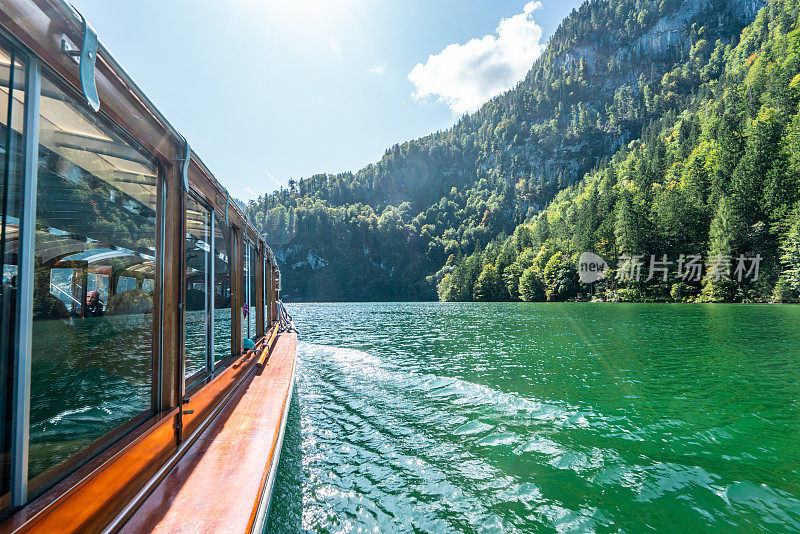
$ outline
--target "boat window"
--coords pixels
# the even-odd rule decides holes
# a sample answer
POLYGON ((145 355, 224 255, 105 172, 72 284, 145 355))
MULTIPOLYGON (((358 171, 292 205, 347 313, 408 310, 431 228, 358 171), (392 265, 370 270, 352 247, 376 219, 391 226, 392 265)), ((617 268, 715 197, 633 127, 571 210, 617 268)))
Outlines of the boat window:
POLYGON ((137 289, 137 281, 135 278, 126 276, 121 276, 117 279, 117 283, 115 291, 118 293, 129 290, 137 289))
POLYGON ((244 243, 242 259, 243 271, 243 285, 242 302, 240 310, 240 325, 242 338, 250 338, 249 324, 250 308, 250 292, 251 276, 250 263, 251 245, 246 239, 244 243))
POLYGON ((269 299, 267 295, 269 291, 269 264, 266 259, 266 253, 265 256, 264 261, 261 262, 261 268, 264 274, 261 279, 261 291, 263 299, 262 304, 264 308, 264 333, 266 334, 270 326, 271 326, 269 318, 269 299))
MULTIPOLYGON (((188 380, 193 377, 202 378, 202 371, 206 370, 209 335, 211 324, 209 289, 211 282, 211 212, 202 204, 189 195, 186 206, 185 263, 186 270, 185 319, 185 376, 188 380)), ((188 388, 191 381, 187 381, 188 388)))
POLYGON ((29 459, 30 487, 37 488, 86 460, 101 442, 106 444, 152 412, 153 321, 155 264, 157 168, 151 157, 124 139, 120 133, 100 122, 97 115, 86 111, 81 103, 43 75, 40 111, 39 157, 35 249, 35 265, 29 459))
POLYGON ((256 324, 256 308, 257 304, 256 291, 256 264, 257 250, 251 243, 248 244, 249 252, 249 271, 250 279, 248 289, 248 303, 249 307, 248 320, 248 336, 251 340, 257 337, 256 324))
POLYGON ((265 316, 270 325, 275 322, 274 291, 274 274, 273 265, 268 261, 266 262, 265 289, 265 316))
POLYGON ((0 288, 0 509, 5 508, 9 503, 12 416, 11 401, 16 322, 18 271, 18 243, 22 198, 24 141, 23 136, 23 118, 26 81, 24 64, 11 50, 0 45, 0 257, 2 261, 2 284, 0 288))
POLYGON ((231 285, 231 268, 230 261, 232 257, 233 235, 231 227, 225 221, 225 217, 214 211, 214 345, 214 362, 219 362, 232 355, 232 321, 231 304, 232 300, 231 285))

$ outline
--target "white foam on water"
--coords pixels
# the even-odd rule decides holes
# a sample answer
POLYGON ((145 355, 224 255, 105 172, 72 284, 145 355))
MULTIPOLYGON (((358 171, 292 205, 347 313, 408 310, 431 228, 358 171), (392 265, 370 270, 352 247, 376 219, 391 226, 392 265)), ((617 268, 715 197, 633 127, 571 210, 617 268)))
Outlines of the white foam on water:
MULTIPOLYGON (((303 464, 309 484, 304 493, 308 517, 327 517, 331 507, 338 515, 357 522, 365 516, 352 517, 352 509, 370 510, 371 524, 381 524, 385 529, 391 517, 404 519, 405 528, 393 523, 391 531, 406 531, 408 526, 436 525, 436 532, 461 531, 465 521, 478 531, 518 532, 517 528, 492 512, 494 508, 511 502, 542 503, 561 514, 583 516, 548 498, 526 478, 504 472, 505 459, 526 454, 548 454, 560 468, 578 470, 593 463, 583 454, 568 455, 564 447, 537 435, 542 431, 554 434, 560 427, 581 425, 593 415, 572 407, 547 403, 455 378, 428 374, 402 368, 365 351, 302 343, 298 345, 298 372, 304 457, 303 464)), ((549 524, 554 514, 543 513, 542 521, 549 524)))

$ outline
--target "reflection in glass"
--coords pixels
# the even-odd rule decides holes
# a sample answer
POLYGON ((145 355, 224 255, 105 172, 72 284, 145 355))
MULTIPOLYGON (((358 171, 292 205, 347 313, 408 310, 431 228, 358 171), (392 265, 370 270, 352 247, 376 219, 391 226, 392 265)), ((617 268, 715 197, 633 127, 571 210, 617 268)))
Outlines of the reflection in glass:
POLYGON ((243 250, 242 259, 243 270, 242 281, 242 286, 243 292, 241 301, 240 316, 240 321, 241 339, 249 338, 249 323, 248 319, 249 313, 249 302, 250 264, 249 260, 250 250, 250 246, 249 242, 245 241, 243 250))
POLYGON ((18 241, 22 199, 24 145, 23 126, 24 101, 26 84, 24 64, 8 50, 0 47, 0 257, 2 261, 2 284, 0 288, 0 509, 7 505, 10 484, 11 420, 11 400, 15 335, 18 271, 18 241))
POLYGON ((50 477, 48 472, 70 459, 80 463, 83 455, 76 456, 91 443, 151 409, 156 217, 157 169, 151 159, 101 123, 96 117, 45 77, 42 83, 35 253, 35 266, 29 468, 34 488, 50 477))
POLYGON ((269 320, 269 300, 267 297, 267 293, 269 286, 269 268, 267 267, 266 252, 264 255, 265 258, 261 265, 261 269, 263 273, 261 280, 262 295, 265 299, 261 302, 264 307, 264 333, 266 334, 269 330, 270 325, 269 320))
POLYGON ((248 290, 248 338, 253 339, 257 336, 256 329, 256 307, 257 303, 256 294, 256 259, 257 255, 256 248, 252 245, 249 244, 249 268, 250 280, 248 290))
POLYGON ((232 230, 223 217, 214 212, 214 359, 216 363, 232 355, 231 304, 231 268, 230 263, 232 243, 232 230))
POLYGON ((186 234, 185 238, 186 256, 186 285, 185 340, 185 377, 189 378, 206 368, 206 342, 211 319, 208 292, 210 284, 211 238, 210 240, 211 220, 209 211, 192 197, 188 197, 186 208, 186 234))

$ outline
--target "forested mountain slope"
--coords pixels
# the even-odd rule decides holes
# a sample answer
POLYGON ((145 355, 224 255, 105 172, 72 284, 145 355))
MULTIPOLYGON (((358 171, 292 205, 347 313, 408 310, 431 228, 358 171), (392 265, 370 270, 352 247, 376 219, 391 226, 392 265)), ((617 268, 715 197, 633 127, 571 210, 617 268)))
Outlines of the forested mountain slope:
MULTIPOLYGON (((588 172, 603 167, 610 157, 640 138, 650 123, 682 114, 700 88, 714 81, 724 72, 726 55, 763 3, 759 0, 600 0, 587 2, 564 21, 524 80, 515 88, 487 103, 480 111, 462 118, 452 129, 390 148, 379 162, 355 173, 311 176, 248 205, 249 216, 264 230, 283 266, 286 298, 297 300, 374 300, 435 298, 437 285, 449 270, 532 219, 562 190, 573 190, 588 172)), ((466 281, 458 298, 473 298, 474 282, 466 281)))
POLYGON ((800 33, 798 0, 772 0, 744 32, 737 47, 726 46, 719 57, 695 54, 694 73, 723 67, 722 77, 701 84, 682 113, 669 112, 648 127, 642 139, 630 143, 601 168, 559 193, 550 206, 529 223, 518 227, 510 238, 497 240, 482 251, 463 258, 453 258, 440 273, 439 296, 445 300, 561 300, 592 296, 609 300, 656 301, 795 301, 800 295, 800 33), (580 253, 589 251, 606 258, 612 270, 592 287, 580 284, 576 268, 580 253), (702 257, 696 273, 685 272, 689 256, 702 257), (636 256, 641 256, 641 277, 628 276, 636 256), (648 276, 651 265, 659 267, 654 277, 648 276))

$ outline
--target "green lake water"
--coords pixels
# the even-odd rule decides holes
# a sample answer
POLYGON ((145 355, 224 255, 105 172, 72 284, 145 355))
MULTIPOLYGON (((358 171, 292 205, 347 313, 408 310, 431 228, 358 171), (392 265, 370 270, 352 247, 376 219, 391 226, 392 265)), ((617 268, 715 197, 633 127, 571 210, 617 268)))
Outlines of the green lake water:
POLYGON ((297 383, 270 515, 269 532, 699 532, 787 532, 800 530, 800 306, 589 304, 375 304, 289 304, 300 332, 297 383))

